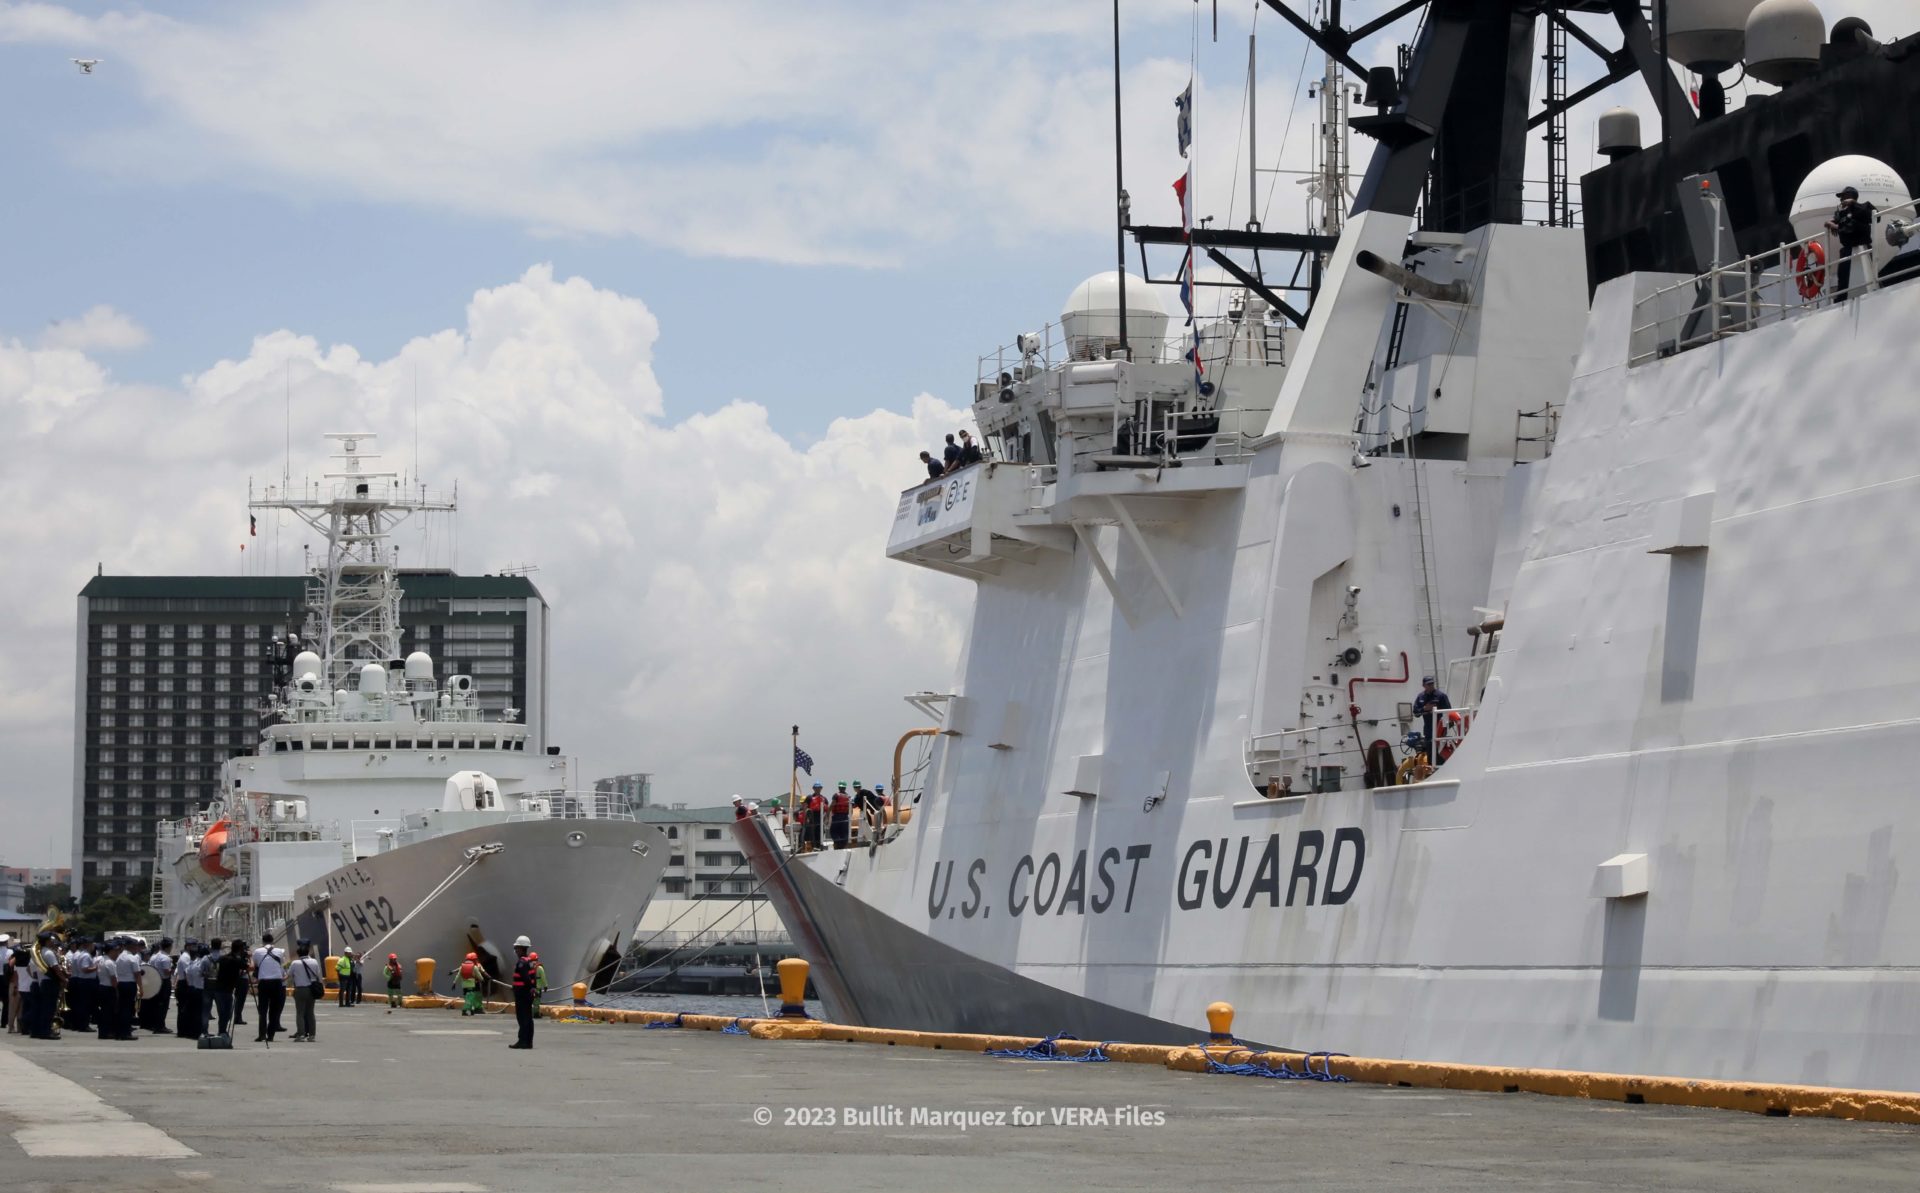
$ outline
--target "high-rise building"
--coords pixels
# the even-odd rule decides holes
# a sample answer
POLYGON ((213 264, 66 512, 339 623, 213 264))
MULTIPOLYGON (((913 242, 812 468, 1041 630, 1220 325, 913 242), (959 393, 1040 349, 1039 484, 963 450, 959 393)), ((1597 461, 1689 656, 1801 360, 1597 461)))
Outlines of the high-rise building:
MULTIPOLYGON (((103 880, 115 893, 131 893, 151 881, 157 823, 182 817, 212 798, 225 759, 254 751, 261 712, 272 692, 272 664, 267 649, 277 635, 303 631, 308 601, 306 577, 145 577, 96 575, 78 595, 72 890, 103 880)), ((550 612, 538 591, 524 575, 464 577, 443 571, 401 571, 403 647, 432 654, 437 675, 471 674, 484 712, 492 718, 511 708, 534 730, 529 749, 545 749, 550 612)))
POLYGON ((599 793, 622 795, 631 807, 637 808, 649 806, 651 794, 651 773, 637 772, 608 777, 595 780, 593 789, 599 793))

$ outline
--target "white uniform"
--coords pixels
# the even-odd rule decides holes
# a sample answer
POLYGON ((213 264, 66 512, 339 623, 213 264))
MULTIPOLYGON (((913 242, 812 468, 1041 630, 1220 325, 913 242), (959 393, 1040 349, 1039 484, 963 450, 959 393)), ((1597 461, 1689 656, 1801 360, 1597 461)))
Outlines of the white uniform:
POLYGON ((262 947, 254 949, 252 957, 257 976, 262 981, 284 980, 285 975, 285 952, 277 947, 270 948, 262 947))

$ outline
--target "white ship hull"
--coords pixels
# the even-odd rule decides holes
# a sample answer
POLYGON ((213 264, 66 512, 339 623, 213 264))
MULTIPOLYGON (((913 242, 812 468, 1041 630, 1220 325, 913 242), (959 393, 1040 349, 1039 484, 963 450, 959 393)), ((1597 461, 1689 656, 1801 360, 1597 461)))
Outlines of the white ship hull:
POLYGON ((670 853, 664 833, 634 821, 517 820, 463 830, 358 860, 298 889, 294 898, 299 934, 329 956, 349 946, 376 971, 388 953, 398 953, 406 967, 408 993, 414 989, 414 961, 429 958, 437 962, 437 987, 442 993, 467 952, 477 953, 497 979, 511 973, 513 939, 526 934, 540 954, 556 999, 575 982, 603 983, 632 940, 633 930, 656 888, 670 853), (468 850, 500 848, 469 860, 468 850))
MULTIPOLYGON (((1378 502, 1406 480, 1407 463, 1380 459, 1363 472, 1304 442, 1264 445, 1244 491, 1221 495, 1184 525, 1145 534, 1187 606, 1173 611, 1137 557, 1118 556, 1119 591, 1134 598, 1126 626, 1083 550, 981 579, 972 640, 955 688, 976 705, 963 734, 942 737, 927 795, 897 840, 877 848, 788 857, 757 822, 741 834, 836 1018, 895 1027, 1174 1041, 1204 1039, 1206 1004, 1227 999, 1245 1040, 1384 1057, 1903 1090, 1920 1090, 1920 905, 1900 891, 1920 865, 1920 807, 1901 781, 1920 741, 1920 556, 1912 551, 1920 430, 1893 346, 1920 324, 1920 289, 1902 286, 1633 369, 1626 367, 1638 277, 1601 287, 1552 460, 1522 469, 1426 461, 1434 522, 1475 509, 1476 473, 1491 472, 1508 514, 1501 543, 1474 546, 1463 532, 1443 552, 1464 570, 1433 579, 1449 627, 1473 624, 1475 605, 1507 610, 1501 648, 1465 743, 1426 783, 1260 802, 1245 778, 1246 750, 1271 683, 1290 564, 1303 566, 1286 485, 1314 468, 1336 467, 1359 535, 1341 581, 1384 596, 1420 583, 1378 502), (1670 543, 1674 502, 1712 493, 1703 543, 1670 543), (999 726, 1013 701, 1030 713, 1017 739, 999 726), (1098 795, 1074 791, 1096 757, 1098 795)), ((1361 641, 1417 642, 1410 621, 1381 616, 1361 641)))

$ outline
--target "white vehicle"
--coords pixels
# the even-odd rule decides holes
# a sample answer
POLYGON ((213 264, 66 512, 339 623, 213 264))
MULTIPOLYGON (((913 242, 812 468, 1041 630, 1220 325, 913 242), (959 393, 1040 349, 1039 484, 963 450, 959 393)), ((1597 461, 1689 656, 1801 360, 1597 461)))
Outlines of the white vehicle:
MULTIPOLYGON (((1206 387, 1184 355, 1193 342, 1133 280, 1103 274, 1075 292, 1057 328, 1029 334, 984 366, 973 412, 996 459, 904 492, 887 554, 972 582, 972 628, 951 684, 913 697, 930 751, 909 818, 876 846, 795 854, 757 818, 736 830, 837 1020, 897 1027, 1170 1042, 1205 1041, 1208 1003, 1233 1003, 1236 1036, 1274 1046, 1392 1058, 1920 1091, 1920 823, 1904 765, 1920 745, 1920 601, 1914 600, 1917 413, 1910 392, 1920 293, 1906 241, 1920 150, 1877 116, 1920 106, 1920 37, 1882 47, 1848 24, 1827 47, 1765 46, 1787 89, 1700 120, 1651 42, 1639 6, 1438 1, 1425 7, 1407 73, 1369 80, 1376 113, 1354 120, 1379 143, 1322 273, 1303 331, 1280 327, 1260 291, 1198 334, 1206 387), (1666 145, 1641 147, 1632 113, 1609 113, 1600 142, 1613 161, 1582 180, 1584 231, 1531 207, 1503 164, 1522 161, 1532 118, 1523 94, 1540 9, 1612 9, 1627 44, 1615 65, 1665 88, 1666 145), (1859 252, 1824 227, 1848 187, 1877 205, 1859 252), (1419 702, 1426 674, 1451 698, 1430 717, 1419 702)), ((1671 44, 1716 71, 1726 32, 1690 27, 1671 44)), ((1739 2, 1686 6, 1690 20, 1747 11, 1739 2)), ((1252 247, 1262 233, 1213 232, 1209 243, 1252 247)))

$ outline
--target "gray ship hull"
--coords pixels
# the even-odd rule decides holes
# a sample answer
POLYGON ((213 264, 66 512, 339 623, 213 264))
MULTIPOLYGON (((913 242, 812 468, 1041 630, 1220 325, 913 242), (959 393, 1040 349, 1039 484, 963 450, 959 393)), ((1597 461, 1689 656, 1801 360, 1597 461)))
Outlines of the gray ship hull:
POLYGON ((300 888, 295 895, 299 934, 330 956, 347 947, 379 961, 396 952, 407 967, 407 991, 413 992, 415 960, 432 957, 438 964, 435 984, 442 993, 464 955, 474 951, 496 977, 505 977, 511 968, 513 939, 529 936, 547 970, 552 997, 564 996, 573 982, 588 981, 631 943, 632 932, 670 857, 665 836, 653 827, 629 821, 551 819, 511 821, 463 830, 356 861, 300 888), (487 850, 470 860, 468 850, 487 850))

